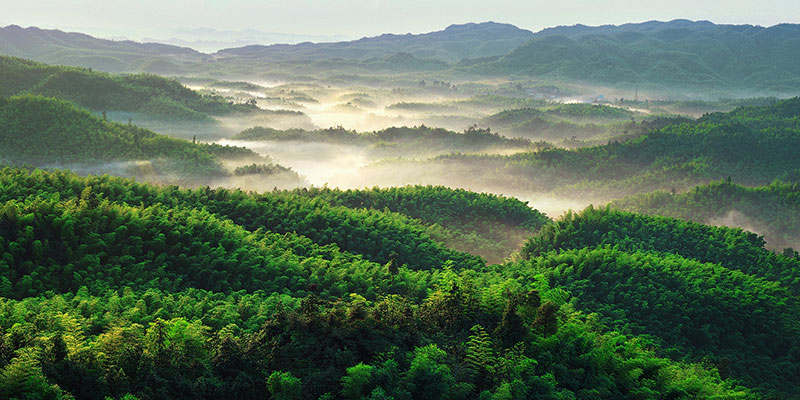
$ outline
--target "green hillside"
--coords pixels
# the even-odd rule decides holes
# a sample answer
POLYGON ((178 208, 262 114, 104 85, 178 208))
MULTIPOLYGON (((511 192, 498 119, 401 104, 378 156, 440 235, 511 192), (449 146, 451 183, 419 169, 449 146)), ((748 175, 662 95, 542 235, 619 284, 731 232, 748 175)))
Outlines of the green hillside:
POLYGON ((720 373, 764 389, 796 395, 799 371, 796 367, 799 355, 796 351, 800 333, 797 323, 797 296, 800 259, 777 255, 763 248, 763 242, 753 234, 736 229, 711 227, 662 217, 648 217, 614 210, 589 208, 578 214, 570 214, 531 239, 523 250, 523 256, 529 260, 505 267, 513 274, 542 274, 552 287, 562 288, 575 296, 574 305, 580 310, 599 313, 601 322, 623 332, 648 335, 663 347, 664 351, 678 359, 707 360, 718 366, 720 373))
POLYGON ((586 27, 562 27, 545 30, 534 35, 532 40, 496 60, 471 67, 472 70, 494 75, 518 74, 554 80, 604 85, 631 91, 637 86, 642 90, 710 98, 716 93, 735 93, 739 95, 750 93, 796 95, 800 89, 800 68, 791 61, 799 56, 796 43, 800 35, 800 26, 787 24, 765 27, 746 25, 715 25, 708 22, 678 20, 669 22, 656 21, 618 26, 586 27))
MULTIPOLYGON (((0 26, 0 193, 0 400, 755 400, 800 399, 800 96, 800 57, 800 25, 750 26, 676 20, 600 26, 560 26, 535 33, 497 22, 457 25, 429 34, 387 34, 343 42, 252 45, 205 54, 176 46, 98 39, 83 34, 0 26)), ((176 35, 220 35, 216 44, 267 31, 175 28, 176 35)), ((216 4, 203 11, 226 16, 227 6, 216 4)), ((108 18, 103 6, 90 11, 108 18)))
POLYGON ((209 57, 191 49, 155 43, 139 43, 131 41, 119 41, 100 39, 80 33, 41 29, 34 27, 23 28, 14 24, 0 28, 0 53, 47 63, 92 68, 112 73, 129 72, 144 72, 169 75, 185 73, 189 66, 205 61, 209 57))
POLYGON ((431 239, 424 226, 401 214, 376 210, 354 209, 333 205, 322 199, 310 198, 286 192, 250 193, 239 190, 217 189, 180 189, 174 186, 160 188, 108 176, 87 178, 82 180, 69 173, 52 173, 63 177, 61 182, 49 182, 47 173, 9 170, 4 178, 5 199, 25 198, 43 193, 58 193, 62 199, 79 196, 88 187, 99 196, 113 202, 123 201, 134 206, 147 207, 159 205, 174 207, 203 208, 251 231, 263 229, 278 233, 299 233, 323 245, 334 244, 349 252, 361 254, 366 258, 382 264, 392 262, 396 268, 405 264, 414 269, 423 269, 441 265, 450 259, 464 266, 478 266, 484 263, 479 257, 451 250, 431 239))
POLYGON ((766 186, 748 187, 736 184, 729 181, 720 181, 694 188, 686 193, 678 194, 662 191, 638 195, 614 201, 610 206, 621 209, 644 214, 666 216, 703 223, 740 226, 753 231, 763 236, 770 247, 791 253, 791 249, 800 249, 800 190, 797 183, 787 184, 776 182, 766 186))
POLYGON ((608 144, 571 150, 552 148, 506 156, 464 155, 457 154, 445 155, 423 161, 396 160, 371 166, 388 175, 435 169, 438 173, 433 184, 468 178, 473 186, 505 185, 518 191, 553 192, 561 195, 603 201, 655 190, 688 189, 697 185, 728 178, 745 185, 765 185, 777 179, 789 182, 796 181, 800 168, 800 159, 795 154, 800 145, 800 132, 797 121, 800 114, 800 98, 792 98, 767 106, 740 107, 728 113, 709 114, 695 121, 668 125, 622 142, 613 141, 608 144))
POLYGON ((482 256, 490 262, 499 262, 518 249, 528 237, 550 221, 547 217, 518 199, 451 189, 440 186, 409 186, 396 188, 353 190, 342 191, 337 189, 321 188, 299 189, 292 192, 305 197, 324 199, 332 204, 359 209, 387 210, 399 213, 421 221, 432 235, 450 247, 482 256))
POLYGON ((232 104, 218 96, 203 96, 187 88, 175 80, 147 74, 131 75, 113 75, 84 68, 57 66, 52 66, 18 58, 0 56, 0 94, 7 96, 19 94, 34 94, 66 100, 90 109, 102 111, 122 111, 137 112, 164 119, 187 120, 206 120, 211 115, 223 115, 238 112, 252 112, 256 107, 244 104, 232 104))
POLYGON ((484 152, 506 149, 525 150, 531 146, 530 140, 518 138, 508 138, 494 133, 489 129, 470 128, 461 133, 441 128, 432 128, 424 125, 413 127, 393 127, 371 132, 358 132, 338 127, 316 130, 293 129, 283 130, 261 127, 249 128, 233 136, 232 139, 255 141, 291 141, 332 143, 359 146, 366 149, 375 157, 421 156, 455 152, 484 152))
MULTIPOLYGON (((0 161, 13 164, 43 166, 70 166, 79 170, 106 172, 130 176, 137 176, 159 182, 168 182, 190 184, 208 183, 208 179, 229 177, 233 174, 222 163, 226 160, 269 162, 248 149, 212 144, 197 144, 184 140, 171 138, 134 126, 105 121, 65 101, 30 95, 23 95, 8 98, 0 97, 0 161)), ((301 180, 294 172, 288 171, 296 180, 301 180)))
POLYGON ((507 109, 483 118, 480 123, 506 135, 526 137, 541 140, 592 140, 606 142, 611 139, 622 140, 673 124, 678 124, 692 121, 686 117, 660 114, 654 115, 633 112, 627 109, 601 104, 559 104, 534 108, 519 108, 507 109))
MULTIPOLYGON (((388 227, 374 224, 375 211, 358 211, 342 207, 337 213, 353 215, 348 224, 334 230, 336 243, 323 243, 318 229, 338 216, 300 213, 310 204, 323 204, 323 200, 284 193, 256 195, 220 190, 182 190, 172 187, 155 187, 109 176, 80 178, 71 173, 5 169, 0 172, 0 244, 2 248, 0 290, 0 395, 5 398, 220 398, 355 399, 582 398, 604 399, 675 398, 757 398, 757 393, 722 378, 712 364, 691 364, 664 358, 655 340, 626 336, 598 325, 596 317, 576 311, 564 291, 533 274, 533 269, 483 267, 460 258, 423 260, 415 269, 367 261, 355 252, 373 257, 389 243, 343 253, 346 236, 366 233, 371 237, 391 237, 388 227), (289 217, 312 221, 286 234, 256 220, 274 214, 262 207, 271 198, 294 206, 289 217)), ((786 339, 761 345, 775 349, 792 340, 790 329, 774 321, 762 327, 759 323, 773 314, 794 318, 793 303, 775 304, 785 293, 766 284, 748 281, 742 293, 759 293, 771 310, 754 321, 753 332, 774 328, 786 339)), ((461 199, 482 199, 486 215, 506 215, 513 201, 461 193, 461 199)), ((418 188, 378 194, 389 199, 393 193, 423 197, 444 192, 418 188)), ((400 221, 399 214, 384 212, 383 217, 400 221)), ((726 298, 706 306, 728 305, 726 298)), ((736 318, 752 315, 749 307, 736 318)), ((719 329, 727 329, 732 322, 719 323, 719 329)))

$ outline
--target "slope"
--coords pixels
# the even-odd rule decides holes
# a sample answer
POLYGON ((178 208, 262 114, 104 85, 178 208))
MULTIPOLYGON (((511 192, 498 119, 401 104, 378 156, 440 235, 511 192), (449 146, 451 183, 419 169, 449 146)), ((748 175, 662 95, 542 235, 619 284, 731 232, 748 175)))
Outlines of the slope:
POLYGON ((232 104, 218 96, 203 96, 187 88, 174 80, 146 74, 134 75, 112 75, 83 68, 52 66, 22 59, 10 57, 0 57, 0 94, 7 96, 25 93, 60 98, 94 110, 139 112, 163 119, 192 120, 209 120, 211 115, 223 115, 237 113, 248 113, 258 110, 257 107, 245 104, 232 104))
MULTIPOLYGON (((171 138, 134 126, 105 121, 65 101, 37 96, 23 95, 9 98, 0 97, 0 160, 6 163, 45 166, 60 166, 69 165, 81 171, 97 171, 129 176, 136 176, 159 182, 190 184, 211 183, 215 179, 233 176, 223 162, 231 160, 265 163, 270 161, 245 148, 193 143, 185 140, 171 138)), ((301 178, 292 171, 283 171, 284 175, 299 182, 301 178)), ((264 170, 277 173, 282 171, 264 170)))
MULTIPOLYGON (((633 399, 647 397, 692 398, 757 398, 751 391, 724 380, 711 368, 661 358, 650 348, 652 344, 597 327, 590 317, 568 309, 559 290, 545 288, 537 279, 505 277, 491 269, 429 266, 420 270, 388 268, 299 236, 248 230, 211 207, 231 194, 221 191, 160 188, 106 176, 81 178, 69 173, 6 169, 0 172, 2 260, 1 292, 19 299, 0 298, 0 397, 105 399, 264 398, 319 398, 350 399, 392 397, 399 400, 435 398, 566 398, 633 399)), ((240 196, 231 204, 244 213, 257 210, 240 196)), ((352 220, 378 237, 385 234, 363 219, 352 220)), ((276 194, 287 201, 302 202, 300 197, 276 194)))
POLYGON ((526 244, 522 254, 530 260, 505 267, 513 274, 541 274, 551 287, 563 289, 575 295, 574 305, 580 310, 598 312, 604 324, 628 333, 651 335, 673 357, 679 359, 708 360, 716 364, 724 376, 732 376, 781 398, 797 391, 799 371, 796 367, 799 356, 796 350, 800 334, 796 320, 799 260, 775 254, 763 248, 763 241, 755 235, 737 229, 712 227, 661 217, 648 217, 614 210, 589 208, 578 214, 571 214, 545 229, 526 244))
POLYGON ((180 74, 186 72, 186 64, 191 65, 208 60, 208 56, 188 48, 152 43, 139 43, 131 41, 118 41, 99 39, 80 33, 70 33, 57 30, 47 30, 34 27, 22 28, 14 24, 0 28, 0 54, 32 59, 41 62, 90 68, 108 72, 145 72, 169 75, 180 74))
POLYGON ((794 154, 800 143, 800 132, 797 121, 800 114, 800 98, 792 98, 767 106, 740 107, 730 113, 712 113, 692 122, 667 125, 623 142, 614 141, 604 145, 569 150, 552 148, 503 156, 450 154, 422 161, 402 160, 386 161, 366 167, 362 173, 380 176, 387 182, 397 176, 418 175, 421 183, 438 184, 467 181, 473 190, 512 190, 516 193, 549 193, 601 202, 634 194, 658 190, 688 189, 697 185, 728 178, 745 185, 765 185, 777 179, 792 183, 800 170, 800 159, 794 154))
POLYGON ((800 38, 800 26, 788 24, 765 27, 746 25, 715 25, 705 21, 696 22, 678 20, 669 22, 651 22, 617 26, 587 27, 581 26, 547 29, 534 35, 532 40, 495 61, 487 62, 471 69, 493 75, 514 74, 622 88, 630 92, 634 87, 660 93, 680 94, 706 98, 725 93, 739 95, 761 93, 796 95, 800 89, 800 69, 790 60, 798 58, 797 42, 800 38))
POLYGON ((800 214, 799 190, 797 184, 787 184, 776 182, 766 186, 750 187, 739 185, 729 181, 717 181, 707 185, 696 187, 685 193, 678 194, 660 191, 633 196, 614 201, 610 205, 615 208, 648 215, 660 215, 708 224, 738 226, 763 235, 768 245, 779 250, 786 250, 786 254, 792 254, 791 248, 796 249, 800 248, 800 223, 797 219, 800 214))

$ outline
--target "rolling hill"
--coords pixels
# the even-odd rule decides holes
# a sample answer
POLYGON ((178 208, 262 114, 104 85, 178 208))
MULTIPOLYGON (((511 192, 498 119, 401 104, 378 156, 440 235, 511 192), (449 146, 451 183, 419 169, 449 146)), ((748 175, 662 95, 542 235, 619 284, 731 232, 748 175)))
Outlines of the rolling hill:
POLYGON ((244 104, 232 104, 219 96, 202 96, 174 80, 150 74, 126 75, 113 75, 84 68, 52 66, 18 58, 0 56, 0 94, 7 96, 26 93, 60 98, 97 111, 121 111, 136 112, 160 119, 189 120, 211 120, 210 115, 223 115, 237 113, 248 113, 258 110, 257 107, 244 104))
POLYGON ((568 215, 543 230, 526 244, 522 254, 530 260, 506 267, 513 274, 542 274, 552 287, 559 287, 578 296, 573 304, 580 310, 598 312, 603 323, 622 331, 651 336, 676 358, 705 359, 717 365, 723 376, 733 376, 781 397, 797 392, 798 377, 796 343, 800 336, 795 317, 797 302, 799 258, 777 255, 765 249, 763 241, 754 234, 733 228, 712 227, 658 216, 650 217, 615 210, 589 208, 579 213, 568 215))
POLYGON ((794 249, 800 249, 800 222, 797 218, 800 214, 800 190, 797 183, 786 184, 777 182, 765 186, 751 187, 742 186, 729 181, 718 181, 710 184, 696 187, 685 193, 680 194, 660 191, 642 194, 614 201, 610 206, 628 211, 651 215, 660 215, 703 223, 741 227, 755 232, 763 236, 770 247, 789 253, 794 249))
MULTIPOLYGON (((171 138, 136 126, 106 121, 66 101, 39 96, 24 95, 0 98, 0 160, 5 163, 46 167, 62 167, 68 165, 76 170, 139 177, 157 182, 179 183, 191 185, 212 183, 216 179, 222 179, 235 175, 223 164, 228 161, 268 163, 269 159, 262 157, 248 149, 212 144, 198 144, 186 140, 171 138)), ((303 180, 293 171, 265 170, 264 179, 273 173, 287 175, 298 182, 303 180)))
POLYGON ((451 154, 420 161, 410 160, 389 160, 366 167, 362 172, 366 177, 381 176, 385 179, 401 180, 409 175, 427 184, 445 184, 449 182, 468 182, 474 190, 511 190, 560 194, 602 202, 635 194, 660 190, 687 190, 697 185, 728 178, 745 185, 766 185, 777 179, 786 182, 796 182, 800 168, 800 160, 794 154, 800 143, 797 121, 800 114, 800 98, 792 98, 769 105, 740 107, 728 113, 712 113, 694 121, 667 125, 622 142, 612 141, 608 144, 571 150, 551 148, 507 156, 469 155, 451 154))
MULTIPOLYGON (((218 397, 255 398, 336 398, 391 397, 398 399, 507 397, 633 399, 650 396, 676 398, 756 398, 761 394, 720 376, 712 364, 693 364, 664 357, 657 342, 645 336, 627 336, 597 325, 597 318, 574 309, 589 304, 577 293, 573 299, 562 288, 570 281, 558 279, 559 268, 553 265, 550 282, 529 274, 544 268, 549 257, 496 268, 462 262, 468 259, 438 247, 453 258, 422 260, 415 268, 372 262, 362 258, 408 245, 406 241, 376 243, 344 252, 351 235, 391 237, 374 219, 375 212, 350 212, 350 222, 330 231, 319 229, 350 209, 302 216, 309 205, 325 203, 322 199, 278 193, 259 195, 204 189, 191 191, 151 186, 109 176, 81 178, 67 172, 5 168, 0 171, 0 272, 0 396, 12 398, 24 395, 42 398, 133 399, 218 397), (253 222, 270 214, 261 207, 276 201, 286 203, 296 221, 310 221, 285 234, 253 222)), ((756 323, 732 344, 711 343, 690 354, 725 355, 748 339, 766 339, 746 353, 757 357, 774 348, 779 354, 797 338, 782 320, 760 324, 774 315, 793 319, 794 302, 784 301, 785 291, 749 277, 725 275, 718 267, 703 264, 695 268, 704 275, 664 270, 660 282, 687 282, 698 301, 691 310, 664 308, 676 318, 741 306, 730 320, 719 322, 710 333, 725 332, 733 324, 752 317, 756 323), (759 295, 759 299, 708 296, 705 291, 706 272, 741 281, 739 293, 759 295), (757 314, 757 306, 767 307, 767 313, 757 314)), ((484 198, 485 215, 503 215, 509 200, 484 198)), ((403 191, 409 201, 445 191, 417 188, 403 191)), ((767 369, 778 378, 793 373, 779 364, 767 369)), ((603 315, 619 300, 593 304, 603 315)), ((383 212, 383 221, 402 222, 398 214, 383 212)), ((394 192, 373 192, 373 199, 392 199, 394 192)), ((674 259, 651 256, 650 262, 669 265, 674 259)), ((328 192, 321 197, 345 199, 351 194, 328 192)), ((708 332, 693 325, 685 327, 702 338, 708 332)), ((730 370, 738 376, 743 364, 733 361, 730 370)), ((643 323, 633 312, 625 321, 643 323)), ((461 199, 482 197, 460 193, 461 199)))

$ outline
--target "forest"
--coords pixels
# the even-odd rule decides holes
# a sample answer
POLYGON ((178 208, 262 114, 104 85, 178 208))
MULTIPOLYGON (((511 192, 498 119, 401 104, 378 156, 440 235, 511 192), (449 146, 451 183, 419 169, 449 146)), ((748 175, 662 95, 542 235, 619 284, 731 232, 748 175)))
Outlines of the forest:
POLYGON ((134 125, 111 122, 94 115, 66 101, 34 95, 22 95, 5 98, 0 96, 0 159, 7 164, 49 166, 70 166, 75 169, 93 171, 116 170, 120 175, 142 177, 159 182, 195 185, 236 175, 256 175, 265 176, 284 174, 298 181, 303 179, 286 167, 273 165, 270 159, 245 148, 193 142, 158 134, 134 125), (230 161, 247 162, 256 162, 256 168, 242 168, 232 171, 225 164, 230 161))
POLYGON ((179 119, 200 120, 209 118, 208 115, 253 112, 258 108, 244 104, 232 104, 220 97, 202 96, 188 89, 174 80, 151 74, 125 75, 112 75, 87 68, 52 66, 18 58, 0 56, 0 94, 7 96, 25 93, 60 98, 93 110, 120 111, 135 111, 167 119, 179 119))
POLYGON ((798 119, 800 112, 800 98, 796 97, 761 106, 743 106, 726 113, 711 113, 695 120, 655 126, 632 138, 610 141, 606 144, 572 149, 545 147, 538 151, 526 151, 509 155, 452 153, 422 160, 408 159, 385 160, 362 169, 361 174, 368 180, 375 176, 391 177, 392 182, 404 182, 406 176, 423 176, 423 183, 438 184, 468 181, 472 190, 490 190, 500 187, 520 193, 551 193, 566 197, 587 197, 597 204, 627 196, 654 191, 686 191, 698 185, 729 178, 743 185, 767 185, 776 180, 788 183, 797 182, 800 159, 794 155, 800 143, 798 119), (438 172, 424 177, 426 170, 438 172))
POLYGON ((680 194, 660 191, 633 196, 613 201, 611 206, 625 210, 644 214, 659 215, 712 224, 741 224, 750 230, 764 236, 769 247, 791 254, 796 249, 800 249, 800 223, 796 220, 800 214, 798 199, 800 188, 797 183, 783 183, 778 180, 767 185, 751 187, 740 185, 728 180, 723 180, 696 187, 685 193, 680 194))
MULTIPOLYGON (((800 70, 796 64, 800 24, 741 25, 679 20, 595 26, 569 25, 531 30, 502 22, 447 23, 432 32, 426 23, 444 20, 436 12, 419 18, 399 32, 364 36, 369 15, 392 1, 359 10, 358 36, 294 35, 292 43, 250 40, 280 34, 257 27, 185 27, 168 40, 150 40, 160 19, 212 12, 215 22, 230 19, 231 6, 215 1, 180 14, 146 8, 149 21, 136 21, 147 36, 124 38, 87 27, 70 33, 45 25, 0 27, 0 400, 268 399, 273 400, 501 400, 800 399, 800 70)), ((322 7, 289 20, 299 25, 319 13, 334 21, 348 18, 322 7)), ((94 8, 108 22, 127 16, 110 3, 94 8)), ((260 24, 271 28, 277 11, 257 14, 260 24)))
MULTIPOLYGON (((472 214, 542 230, 534 238, 547 238, 555 228, 511 200, 454 192, 447 198, 445 188, 415 188, 357 193, 324 191, 317 197, 279 192, 248 201, 250 195, 223 190, 162 188, 110 176, 81 178, 73 173, 7 168, 1 172, 3 207, 0 217, 3 250, 2 363, 0 391, 4 397, 79 398, 120 398, 263 397, 265 390, 274 398, 598 398, 697 397, 753 398, 758 393, 743 386, 754 381, 739 369, 721 370, 710 360, 747 348, 744 343, 711 341, 705 346, 673 348, 675 337, 654 337, 628 327, 646 324, 634 314, 619 321, 607 321, 604 307, 585 312, 583 297, 570 295, 571 281, 552 278, 559 270, 545 267, 555 257, 570 257, 582 264, 570 251, 536 256, 532 245, 525 246, 525 258, 502 267, 486 267, 483 261, 449 250, 431 239, 410 252, 407 240, 387 240, 398 235, 425 237, 406 217, 429 221, 468 205, 472 214), (430 210, 407 216, 402 213, 417 196, 441 198, 430 210), (322 204, 325 198, 335 203, 397 209, 381 212, 322 204), (296 223, 265 220, 282 207, 296 223), (382 241, 351 240, 364 234, 382 241)), ((693 287, 696 279, 731 279, 748 284, 739 290, 757 294, 762 304, 776 307, 740 339, 771 346, 748 349, 755 362, 765 357, 790 358, 794 314, 787 288, 710 263, 695 272, 671 266, 678 255, 633 253, 623 268, 634 268, 642 257, 666 264, 664 274, 693 287), (784 336, 780 341, 762 340, 765 334, 784 336)), ((680 310, 675 319, 735 306, 704 293, 700 286, 695 310, 680 310)), ((789 394, 797 387, 774 381, 755 386, 767 392, 789 394)), ((755 241, 741 251, 757 260, 764 251, 755 241)), ((778 377, 796 373, 774 366, 778 377)), ((582 252, 622 251, 586 249, 582 252)))

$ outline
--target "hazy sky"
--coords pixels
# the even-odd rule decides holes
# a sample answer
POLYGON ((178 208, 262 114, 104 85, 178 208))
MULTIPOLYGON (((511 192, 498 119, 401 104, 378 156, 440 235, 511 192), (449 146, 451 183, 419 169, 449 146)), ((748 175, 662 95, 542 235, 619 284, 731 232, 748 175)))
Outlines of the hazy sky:
POLYGON ((417 33, 439 30, 453 23, 492 21, 507 22, 534 31, 551 26, 581 23, 592 25, 684 18, 696 20, 703 19, 718 23, 773 25, 779 22, 800 22, 800 0, 731 0, 719 1, 685 0, 656 1, 640 0, 526 0, 503 1, 485 0, 287 0, 283 1, 263 0, 0 0, 0 26, 11 24, 80 31, 104 37, 123 36, 133 39, 145 37, 166 37, 179 29, 202 27, 230 30, 250 28, 271 32, 323 35, 343 35, 354 38, 385 33, 417 33))

